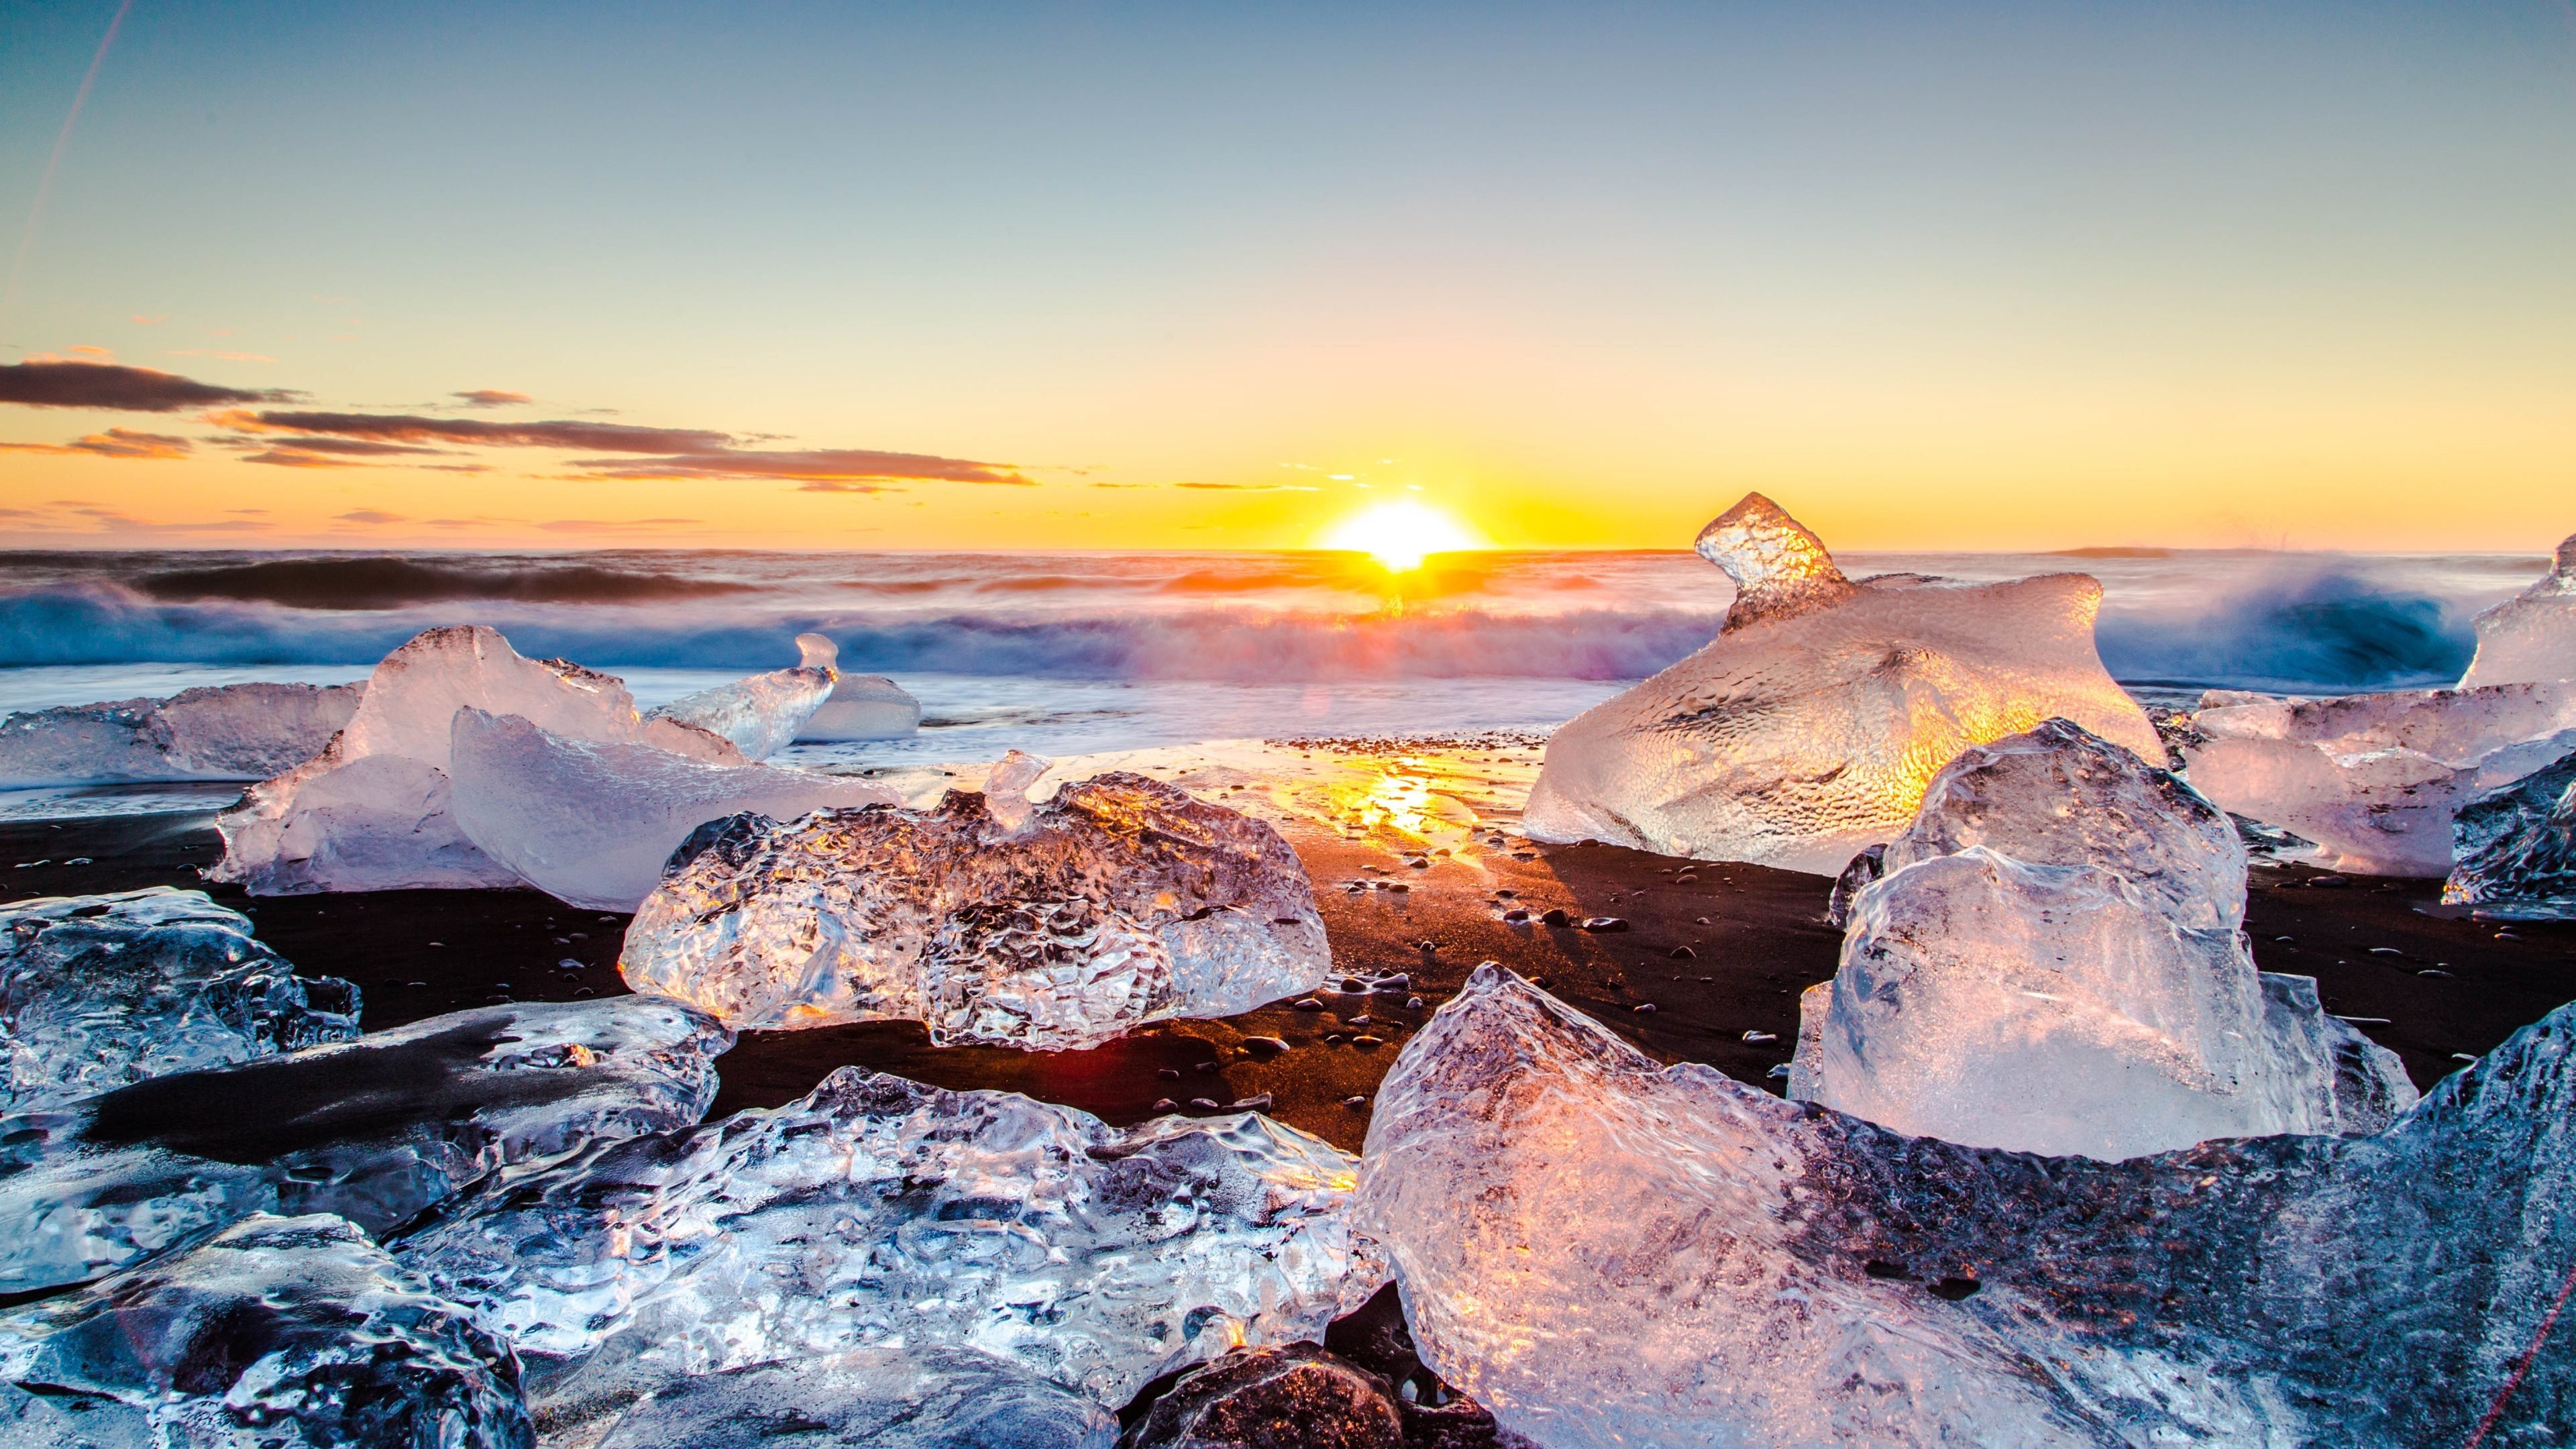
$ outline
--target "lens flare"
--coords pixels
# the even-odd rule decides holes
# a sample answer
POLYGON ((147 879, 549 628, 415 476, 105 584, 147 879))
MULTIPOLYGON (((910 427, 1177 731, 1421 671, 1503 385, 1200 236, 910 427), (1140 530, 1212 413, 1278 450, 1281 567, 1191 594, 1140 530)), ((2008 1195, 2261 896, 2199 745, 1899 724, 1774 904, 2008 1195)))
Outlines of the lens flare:
POLYGON ((1451 515, 1422 503, 1407 501, 1375 505, 1340 522, 1323 537, 1323 547, 1368 553, 1390 572, 1408 572, 1419 567, 1427 555, 1439 552, 1480 548, 1483 542, 1451 515))

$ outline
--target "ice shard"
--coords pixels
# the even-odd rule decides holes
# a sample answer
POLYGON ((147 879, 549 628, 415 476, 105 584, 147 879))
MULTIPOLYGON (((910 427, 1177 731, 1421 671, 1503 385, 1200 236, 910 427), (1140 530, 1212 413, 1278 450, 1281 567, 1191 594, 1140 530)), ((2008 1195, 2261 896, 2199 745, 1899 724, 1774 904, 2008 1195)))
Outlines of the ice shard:
POLYGON ((510 1351, 456 1305, 424 1292, 357 1228, 339 1217, 259 1215, 245 1219, 188 1252, 124 1272, 88 1288, 0 1314, 0 1375, 68 1431, 57 1443, 205 1449, 339 1449, 343 1446, 411 1446, 415 1449, 532 1449, 534 1438, 510 1351))
POLYGON ((1120 1130, 1078 1111, 996 1091, 950 1092, 843 1066, 801 1101, 687 1129, 598 1146, 547 1166, 508 1171, 397 1247, 400 1259, 447 1295, 478 1304, 478 1320, 510 1340, 528 1366, 531 1400, 548 1420, 581 1418, 655 1383, 872 1350, 985 1353, 1109 1409, 1125 1404, 1152 1379, 1237 1346, 1309 1339, 1384 1283, 1384 1272, 1347 1226, 1355 1160, 1325 1143, 1255 1114, 1157 1120, 1120 1130))
POLYGON ((2478 642, 2473 661, 2459 683, 2462 689, 2522 682, 2546 682, 2576 679, 2576 535, 2559 544, 2551 571, 2517 597, 2480 614, 2474 622, 2478 642))
POLYGON ((917 698, 884 676, 841 674, 831 694, 799 730, 797 739, 818 742, 864 741, 910 737, 917 732, 923 711, 917 698))
POLYGON ((0 721, 0 787, 118 781, 259 780, 284 772, 319 752, 350 719, 362 693, 361 687, 252 683, 188 690, 167 698, 140 698, 16 713, 0 721))
POLYGON ((613 1385, 582 1384, 592 1394, 569 1403, 540 1422, 550 1443, 587 1439, 588 1424, 573 1417, 618 1404, 592 1449, 779 1449, 780 1445, 827 1444, 834 1449, 1115 1449, 1120 1434, 1118 1417, 1090 1400, 990 1355, 968 1351, 876 1348, 762 1363, 702 1376, 646 1379, 628 1404, 613 1385))
POLYGON ((513 886, 520 877, 476 848, 451 815, 450 747, 452 718, 463 707, 517 715, 572 738, 641 742, 707 761, 740 763, 739 751, 717 735, 670 720, 643 720, 621 681, 560 660, 528 661, 496 631, 480 625, 426 630, 380 661, 351 720, 318 756, 250 788, 241 804, 217 816, 226 852, 208 878, 245 885, 253 894, 300 894, 326 891, 513 886))
POLYGON ((47 1110, 150 1077, 219 1066, 358 1036, 359 991, 338 978, 306 978, 254 936, 251 921, 198 892, 157 887, 112 895, 34 898, 0 906, 0 1046, 6 1050, 7 1079, 0 1082, 0 1116, 47 1110))
POLYGON ((2550 1335, 2576 1271, 2576 1008, 2562 1008, 2442 1085, 2389 1130, 2371 1137, 2278 1136, 2227 1141, 2120 1163, 2038 1156, 1909 1137, 1817 1106, 1779 1100, 1700 1065, 1663 1066, 1520 978, 1487 966, 1404 1049, 1374 1103, 1355 1224, 1391 1256, 1415 1342, 1436 1372, 1489 1408, 1501 1425, 1557 1449, 1665 1446, 2002 1446, 2558 1444, 2576 1417, 2576 1358, 2550 1335))
POLYGON ((518 715, 494 715, 468 706, 455 712, 450 759, 450 810, 457 827, 479 852, 518 878, 571 904, 592 909, 631 911, 652 892, 670 855, 699 825, 743 811, 794 817, 825 807, 897 803, 901 795, 884 784, 794 768, 697 760, 640 740, 592 740, 556 734, 518 715))
POLYGON ((498 1006, 451 1014, 359 1038, 223 1068, 155 1077, 59 1108, 0 1119, 0 1249, 0 1294, 80 1281, 195 1239, 254 1212, 335 1212, 376 1233, 402 1222, 501 1165, 561 1155, 605 1137, 629 1136, 698 1121, 714 1096, 713 1060, 733 1039, 718 1023, 679 1003, 646 997, 592 1002, 498 1006))
POLYGON ((1523 818, 1530 835, 1543 840, 1593 839, 1667 854, 1749 862, 1832 875, 1863 847, 1889 839, 1909 821, 1931 776, 1961 750, 2063 716, 2144 754, 2158 749, 2152 724, 2102 668, 2091 632, 2102 592, 2093 578, 2069 573, 1980 586, 1907 575, 1847 581, 1814 536, 1759 494, 1751 494, 1703 530, 1699 548, 1739 585, 1723 632, 1701 651, 1573 720, 1552 736, 1523 818))
POLYGON ((993 818, 984 795, 952 791, 933 809, 829 809, 789 823, 742 817, 703 832, 634 916, 619 967, 633 989, 685 999, 742 1030, 890 1018, 923 1020, 934 1043, 988 1042, 1051 1050, 1091 1046, 1158 1018, 1227 1016, 1318 986, 1331 971, 1330 951, 1302 863, 1273 826, 1142 776, 1114 772, 1064 786, 1013 830, 993 818))
POLYGON ((2456 823, 2455 865, 2445 884, 2444 902, 2474 906, 2482 918, 2522 920, 2576 920, 2576 752, 2518 781, 2476 796, 2460 809, 2456 823))
POLYGON ((795 638, 800 652, 800 665, 755 676, 692 694, 651 711, 647 718, 665 718, 719 735, 735 745, 746 760, 761 761, 797 739, 815 712, 835 690, 837 645, 825 635, 806 633, 795 638))

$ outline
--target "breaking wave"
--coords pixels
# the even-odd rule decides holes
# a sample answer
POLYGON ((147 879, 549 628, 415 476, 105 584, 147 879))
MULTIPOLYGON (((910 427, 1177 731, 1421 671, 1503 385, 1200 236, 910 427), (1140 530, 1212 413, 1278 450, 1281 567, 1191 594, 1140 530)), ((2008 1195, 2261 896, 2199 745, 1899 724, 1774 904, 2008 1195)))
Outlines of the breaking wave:
POLYGON ((2460 610, 2431 595, 2385 587, 2350 571, 2282 569, 2222 595, 2203 608, 2156 614, 2105 611, 2096 635, 2106 666, 2124 683, 2234 688, 2301 693, 2332 693, 2441 686, 2457 681, 2474 651, 2474 632, 2460 610))
POLYGON ((502 561, 481 565, 387 557, 287 559, 145 573, 132 582, 137 591, 158 599, 258 601, 308 609, 362 611, 459 600, 504 600, 563 603, 625 603, 745 593, 754 586, 726 580, 685 578, 666 573, 636 572, 592 565, 513 567, 502 561))

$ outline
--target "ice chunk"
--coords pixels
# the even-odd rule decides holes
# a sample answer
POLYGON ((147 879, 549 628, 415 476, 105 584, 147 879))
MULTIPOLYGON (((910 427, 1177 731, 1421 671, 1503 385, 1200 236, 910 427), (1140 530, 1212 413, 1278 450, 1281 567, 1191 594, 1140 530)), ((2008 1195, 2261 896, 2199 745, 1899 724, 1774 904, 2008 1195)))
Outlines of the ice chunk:
POLYGON ((2576 919, 2576 752, 2512 784, 2477 795, 2460 809, 2456 823, 2456 863, 2445 885, 2444 902, 2476 906, 2480 917, 2531 920, 2576 919))
POLYGON ((0 1314, 0 1377, 41 1396, 60 1418, 79 1422, 81 1444, 153 1443, 202 1449, 333 1449, 355 1445, 455 1449, 527 1449, 533 1438, 512 1356, 458 1306, 424 1292, 354 1225, 331 1215, 261 1216, 249 1217, 187 1253, 125 1272, 84 1290, 0 1314))
POLYGON ((2517 597, 2480 614, 2474 622, 2478 640, 2475 656, 2460 683, 2463 689, 2521 682, 2544 682, 2576 679, 2576 535, 2558 545, 2552 571, 2517 597))
POLYGON ((989 770, 983 791, 987 811, 1004 830, 1015 833, 1023 829, 1032 815, 1033 807, 1028 794, 1030 789, 1051 766, 1052 761, 1014 749, 989 770))
POLYGON ((191 1240, 255 1211, 338 1212, 374 1233, 396 1225, 502 1164, 551 1157, 603 1137, 631 1135, 698 1121, 716 1090, 713 1060, 733 1039, 718 1023, 679 1003, 646 997, 482 1008, 224 1069, 159 1076, 54 1110, 0 1119, 0 1245, 0 1293, 79 1281, 191 1240))
POLYGON ((642 720, 622 682, 561 660, 532 661, 519 656, 498 632, 482 625, 428 629, 380 661, 349 724, 315 758, 247 790, 243 803, 217 816, 226 854, 207 876, 265 895, 379 889, 505 887, 521 883, 513 871, 488 857, 466 837, 450 814, 450 722, 463 706, 519 715, 558 734, 581 739, 639 741, 710 762, 741 762, 730 741, 672 720, 642 720))
POLYGON ((877 1348, 988 1353, 1108 1408, 1125 1404, 1151 1379, 1237 1346, 1311 1339, 1385 1280, 1346 1225, 1355 1161, 1326 1143, 1251 1113, 1112 1128, 1082 1112, 996 1091, 950 1092, 843 1066, 801 1101, 689 1129, 603 1145, 546 1167, 509 1171, 396 1250, 404 1262, 510 1340, 528 1365, 531 1398, 544 1416, 582 1414, 607 1382, 624 1387, 877 1348))
POLYGON ((1407 1045, 1378 1093, 1364 1161, 1356 1225, 1390 1253, 1415 1341, 1434 1370, 1490 1408, 1501 1425, 1558 1449, 1702 1446, 2281 1444, 2549 1444, 2576 1418, 2576 1358, 2546 1338, 2576 1265, 2576 1008, 2561 1008, 2440 1088, 2387 1132, 2367 1138, 2281 1136, 2228 1142, 2118 1164, 2047 1158, 1908 1137, 1811 1105, 1778 1100, 1700 1065, 1663 1066, 1519 978, 1487 966, 1407 1045))
POLYGON ((1063 787, 1014 833, 992 818, 985 795, 954 791, 932 810, 829 810, 788 824, 746 819, 709 830, 638 910, 627 932, 619 969, 631 987, 688 1000, 742 1030, 900 1017, 924 1021, 934 1043, 995 1042, 1048 1050, 1091 1046, 1163 1017, 1232 1015, 1318 986, 1331 971, 1330 950, 1302 864, 1273 826, 1141 776, 1114 772, 1063 787))
POLYGON ((278 774, 315 755, 348 722, 359 701, 362 687, 254 683, 187 690, 165 699, 140 698, 19 713, 0 719, 0 787, 105 781, 257 780, 278 774))
MULTIPOLYGON (((651 1379, 597 1441, 596 1449, 773 1449, 783 1444, 827 1443, 834 1449, 1115 1449, 1119 1431, 1118 1417, 1089 1400, 990 1355, 968 1351, 874 1348, 746 1366, 704 1376, 651 1379)), ((594 1393, 544 1423, 550 1443, 576 1439, 583 1425, 566 1432, 565 1419, 600 1400, 586 1374, 581 1387, 594 1393)))
POLYGON ((695 693, 653 710, 648 718, 665 718, 719 735, 733 743, 747 760, 762 761, 797 738, 813 714, 835 690, 837 646, 825 636, 809 633, 796 636, 801 658, 797 667, 774 671, 695 693))
POLYGON ((820 742, 861 741, 910 737, 918 731, 922 708, 916 698, 884 676, 841 674, 832 693, 799 730, 797 739, 820 742))
POLYGON ((826 807, 900 802, 900 794, 880 783, 775 766, 701 761, 640 741, 596 741, 558 735, 516 715, 496 716, 470 706, 455 712, 449 808, 460 831, 481 854, 538 888, 581 908, 630 911, 652 891, 671 852, 704 822, 745 811, 791 816, 826 807))
POLYGON ((2458 808, 2478 792, 2511 783, 2576 748, 2576 681, 2355 695, 2326 699, 2273 699, 2204 708, 2193 719, 2200 741, 2184 748, 2193 786, 2224 809, 2314 841, 2333 869, 2358 874, 2441 876, 2451 868, 2452 822, 2458 808))
POLYGON ((1529 834, 1545 841, 1591 838, 1667 854, 1746 861, 1825 874, 1905 827, 1933 773, 1961 750, 2063 716, 2143 753, 2157 750, 2153 725, 2103 669, 2091 635, 2101 586, 2074 573, 1977 586, 1904 576, 1846 582, 1811 534, 1754 494, 1704 530, 1700 549, 1743 585, 1723 633, 1696 654, 1581 715, 1553 735, 1523 818, 1529 834))
POLYGON ((1405 1428, 1394 1394, 1383 1378, 1309 1343, 1276 1347, 1239 1349, 1214 1362, 1189 1371, 1152 1405, 1127 1440, 1127 1449, 1263 1449, 1292 1442, 1304 1449, 1404 1449, 1405 1428))
POLYGON ((0 1116, 49 1109, 149 1077, 228 1064, 358 1035, 359 989, 338 978, 298 978, 291 965, 254 937, 250 920, 214 903, 203 892, 156 888, 110 895, 36 898, 0 906, 0 1041, 7 1049, 7 1079, 0 1083, 0 1116))

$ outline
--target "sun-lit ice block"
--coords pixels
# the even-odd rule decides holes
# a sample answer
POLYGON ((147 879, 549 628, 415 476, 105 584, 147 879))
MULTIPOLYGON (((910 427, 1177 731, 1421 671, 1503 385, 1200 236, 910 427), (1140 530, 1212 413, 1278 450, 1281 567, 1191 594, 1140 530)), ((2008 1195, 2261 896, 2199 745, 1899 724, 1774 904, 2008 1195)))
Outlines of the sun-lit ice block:
POLYGON ((2120 1163, 2037 1156, 1908 1137, 1811 1104, 1782 1101, 1698 1064, 1662 1065, 1521 979, 1488 965, 1403 1050, 1373 1105, 1355 1226, 1390 1255, 1415 1342, 1436 1374, 1548 1449, 1861 1446, 2452 1445, 2555 1444, 2576 1417, 2576 1357, 2541 1344, 2576 1264, 2576 1008, 2562 1008, 2445 1083, 2387 1131, 2370 1137, 2281 1136, 2236 1140, 2120 1163))
POLYGON ((465 1309, 421 1290, 359 1228, 334 1215, 248 1217, 190 1251, 123 1272, 83 1289, 0 1314, 0 1425, 22 1449, 79 1446, 165 1446, 169 1449, 340 1449, 344 1446, 414 1446, 418 1449, 528 1449, 533 1437, 514 1363, 499 1339, 473 1324, 465 1309))
POLYGON ((1238 1345, 1309 1340, 1384 1283, 1384 1273, 1347 1224, 1356 1160, 1327 1144, 1256 1114, 1155 1120, 1122 1130, 1071 1109, 996 1091, 950 1092, 843 1066, 801 1101, 692 1128, 600 1146, 546 1167, 507 1172, 396 1250, 403 1262, 512 1343, 528 1366, 531 1400, 548 1420, 577 1419, 655 1382, 881 1349, 983 1353, 1113 1410, 1155 1378, 1238 1345))
POLYGON ((453 626, 426 630, 387 656, 376 668, 350 721, 320 754, 247 790, 243 803, 217 816, 226 852, 208 878, 245 885, 254 895, 386 889, 504 887, 521 883, 515 872, 484 854, 463 832, 451 814, 450 746, 452 717, 465 707, 521 716, 557 734, 579 739, 638 742, 710 762, 742 762, 730 741, 672 720, 643 720, 621 681, 561 660, 531 661, 517 654, 499 632, 483 626, 453 626))
POLYGON ((828 809, 789 823, 743 816, 708 826, 635 914, 619 965, 630 987, 687 1000, 742 1030, 889 1018, 923 1020, 934 1043, 993 1042, 1049 1050, 1096 1046, 1153 1019, 1227 1016, 1318 986, 1332 969, 1329 947, 1304 868, 1275 827, 1137 774, 1111 773, 1064 786, 1044 805, 1017 804, 1024 817, 1015 829, 994 818, 987 796, 959 790, 929 809, 828 809))
POLYGON ((714 1060, 733 1040, 719 1023, 675 1001, 633 997, 593 1002, 496 1006, 450 1014, 359 1038, 217 1069, 153 1077, 61 1108, 0 1119, 0 1289, 6 1293, 82 1280, 183 1244, 253 1212, 338 1212, 372 1233, 387 1230, 503 1164, 554 1157, 605 1137, 626 1136, 697 1122, 714 1097, 714 1060))
POLYGON ((663 718, 705 730, 731 741, 748 761, 761 761, 798 738, 817 710, 835 693, 837 645, 826 636, 809 633, 796 636, 801 664, 691 694, 649 712, 648 718, 663 718))
POLYGON ((213 903, 203 892, 158 888, 108 895, 34 898, 0 906, 0 1046, 6 1049, 7 1080, 0 1082, 0 1115, 50 1109, 149 1077, 213 1067, 358 1035, 359 991, 344 979, 297 977, 291 965, 254 937, 249 918, 213 903))
POLYGON ((140 698, 23 712, 0 719, 0 787, 120 781, 263 779, 289 769, 318 753, 350 719, 363 692, 359 686, 250 683, 190 689, 164 699, 140 698))
POLYGON ((1760 494, 1751 494, 1706 527, 1698 548, 1737 582, 1738 592, 1720 636, 1695 654, 1571 721, 1552 736, 1523 820, 1532 837, 1559 842, 1587 838, 1673 855, 1739 860, 1830 875, 1860 850, 1904 829, 1933 774, 1962 749, 2062 716, 2143 753, 2158 748, 2151 723, 2103 669, 2092 636, 2102 590, 2091 577, 2068 573, 1979 586, 1906 575, 1847 581, 1816 538, 1760 494))
POLYGON ((821 742, 863 741, 911 737, 918 731, 922 713, 918 699, 884 676, 840 674, 832 692, 795 734, 798 740, 821 742))
POLYGON ((2559 544, 2551 572, 2513 599, 2481 613, 2474 622, 2478 642, 2474 659, 2460 682, 2463 689, 2521 682, 2544 682, 2576 679, 2576 535, 2559 544))
POLYGON ((462 834, 480 853, 528 883, 578 907, 630 911, 652 891, 670 854, 701 824, 745 811, 792 817, 820 808, 898 802, 901 795, 880 783, 785 767, 697 760, 640 740, 599 741, 559 735, 516 715, 494 715, 471 707, 456 711, 450 766, 450 811, 462 834))
POLYGON ((2472 799, 2459 810, 2455 833, 2455 865, 2445 884, 2444 902, 2474 906, 2481 917, 2528 920, 2576 920, 2576 752, 2548 767, 2472 799))

